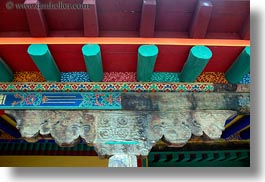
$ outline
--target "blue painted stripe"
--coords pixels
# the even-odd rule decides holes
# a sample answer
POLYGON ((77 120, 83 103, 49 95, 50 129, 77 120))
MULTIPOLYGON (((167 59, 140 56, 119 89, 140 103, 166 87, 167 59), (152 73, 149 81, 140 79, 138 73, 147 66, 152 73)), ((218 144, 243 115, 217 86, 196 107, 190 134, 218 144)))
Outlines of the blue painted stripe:
POLYGON ((251 116, 247 115, 245 116, 241 119, 239 120, 235 123, 229 127, 224 130, 226 131, 223 131, 222 136, 222 138, 226 138, 238 132, 244 128, 250 125, 250 117, 251 116))
POLYGON ((104 143, 106 144, 113 145, 118 144, 133 145, 137 145, 140 143, 137 141, 108 141, 104 143))

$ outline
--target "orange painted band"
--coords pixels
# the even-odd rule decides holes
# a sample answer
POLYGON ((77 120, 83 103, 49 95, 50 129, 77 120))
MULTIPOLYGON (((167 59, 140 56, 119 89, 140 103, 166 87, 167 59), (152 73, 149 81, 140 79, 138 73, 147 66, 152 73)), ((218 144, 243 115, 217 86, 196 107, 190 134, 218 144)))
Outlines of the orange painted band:
POLYGON ((87 37, 50 37, 46 38, 0 38, 0 45, 20 45, 27 44, 25 45, 32 44, 86 44, 90 43, 95 44, 122 44, 120 45, 126 44, 133 45, 131 44, 140 45, 145 44, 166 45, 188 45, 192 46, 196 45, 215 46, 250 46, 250 40, 246 40, 216 39, 195 39, 173 38, 120 38, 114 37, 116 38, 95 37, 91 38, 87 37))

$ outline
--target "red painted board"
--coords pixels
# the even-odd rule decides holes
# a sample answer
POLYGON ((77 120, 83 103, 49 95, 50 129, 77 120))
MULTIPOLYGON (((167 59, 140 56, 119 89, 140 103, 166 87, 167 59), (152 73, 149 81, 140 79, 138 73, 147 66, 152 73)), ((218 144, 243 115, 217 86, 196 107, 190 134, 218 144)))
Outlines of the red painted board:
POLYGON ((29 45, 1 45, 0 48, 0 56, 8 65, 13 71, 38 71, 38 69, 27 53, 27 50, 29 45))
POLYGON ((140 25, 141 14, 142 6, 142 0, 97 0, 97 4, 99 29, 101 31, 139 31, 140 25))
POLYGON ((102 58, 103 64, 104 72, 136 72, 137 61, 138 53, 138 49, 139 45, 101 45, 102 58))
POLYGON ((188 0, 190 1, 184 0, 174 0, 176 1, 168 0, 157 0, 156 22, 155 27, 156 27, 156 31, 162 31, 183 32, 188 32, 189 27, 191 23, 193 16, 193 12, 196 8, 197 0, 188 0))
POLYGON ((82 50, 81 52, 82 48, 83 45, 48 45, 49 48, 58 67, 61 72, 81 71, 86 71, 85 63, 83 59, 82 50))
POLYGON ((210 48, 213 54, 212 58, 211 59, 205 68, 205 70, 203 71, 210 72, 225 72, 231 65, 235 60, 237 57, 245 47, 230 47, 230 48, 222 46, 212 46, 208 48, 210 48))
POLYGON ((1 0, 0 3, 0 32, 29 32, 29 27, 27 23, 27 21, 26 14, 24 10, 19 10, 14 8, 14 4, 17 3, 21 3, 23 4, 25 0, 14 0, 10 1, 6 0, 1 0))
MULTIPOLYGON (((49 31, 83 31, 83 10, 81 9, 44 9, 43 11, 46 18, 49 29, 49 31)), ((66 4, 78 4, 82 5, 83 1, 84 0, 51 0, 41 0, 41 3, 47 3, 51 2, 54 4, 62 2, 66 4)), ((67 32, 62 32, 64 33, 60 36, 70 36, 72 32, 68 32, 70 34, 69 35, 65 34, 67 32)))
POLYGON ((216 0, 212 0, 213 7, 212 11, 212 15, 208 28, 208 33, 220 32, 225 33, 231 33, 231 32, 235 33, 239 33, 245 20, 250 13, 250 1, 242 0, 235 1, 229 0, 231 1, 223 0, 224 1, 216 0))

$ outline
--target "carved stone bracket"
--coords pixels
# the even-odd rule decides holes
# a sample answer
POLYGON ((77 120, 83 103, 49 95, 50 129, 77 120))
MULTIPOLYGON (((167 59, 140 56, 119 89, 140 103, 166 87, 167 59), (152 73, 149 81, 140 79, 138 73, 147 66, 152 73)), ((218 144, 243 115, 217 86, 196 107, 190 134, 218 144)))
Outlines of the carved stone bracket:
MULTIPOLYGON (((151 112, 135 111, 117 111, 67 110, 7 110, 6 112, 14 117, 17 121, 17 127, 20 131, 22 136, 26 138, 31 138, 40 134, 45 135, 50 134, 60 146, 71 145, 79 138, 83 139, 89 144, 93 144, 99 156, 115 156, 110 161, 115 161, 117 157, 121 154, 124 161, 135 161, 126 155, 141 156, 147 156, 152 147, 164 136, 165 141, 173 145, 182 146, 186 144, 192 135, 200 136, 204 133, 212 139, 220 138, 225 124, 226 119, 236 114, 236 111, 224 110, 184 110, 177 112, 173 111, 167 112, 155 111, 151 112)), ((111 166, 117 164, 110 164, 111 166)))

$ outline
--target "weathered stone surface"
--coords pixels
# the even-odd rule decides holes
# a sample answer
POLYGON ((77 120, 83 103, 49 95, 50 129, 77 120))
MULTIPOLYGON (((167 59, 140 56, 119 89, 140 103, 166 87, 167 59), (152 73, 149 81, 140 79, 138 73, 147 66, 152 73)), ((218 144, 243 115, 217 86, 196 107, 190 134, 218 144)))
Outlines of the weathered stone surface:
POLYGON ((239 112, 239 114, 248 114, 250 109, 250 93, 216 93, 218 92, 207 93, 197 92, 199 93, 166 93, 168 94, 160 93, 125 93, 121 95, 122 110, 143 111, 160 111, 164 112, 171 111, 176 111, 176 112, 184 110, 234 110, 239 112))
POLYGON ((229 84, 214 84, 214 92, 236 92, 237 88, 237 84, 233 84, 227 83, 229 84))
POLYGON ((236 92, 242 92, 249 93, 250 91, 250 84, 239 84, 238 83, 236 92))
POLYGON ((147 156, 153 145, 164 136, 164 140, 171 144, 181 146, 188 142, 192 135, 200 136, 204 133, 212 139, 216 139, 220 137, 224 128, 225 120, 237 113, 235 111, 225 110, 184 110, 177 112, 162 112, 118 111, 90 111, 84 110, 80 111, 72 110, 67 111, 53 110, 11 110, 6 112, 17 119, 19 129, 23 137, 30 138, 34 138, 37 134, 46 135, 50 134, 60 146, 71 145, 79 138, 83 138, 88 143, 93 144, 96 150, 100 156, 109 156, 123 154, 142 156, 147 156))
POLYGON ((108 167, 137 167, 137 157, 134 155, 127 155, 121 154, 123 155, 115 155, 109 158, 109 163, 108 167))
POLYGON ((214 92, 225 92, 229 93, 233 92, 242 93, 249 93, 250 91, 250 84, 234 84, 228 83, 230 84, 214 84, 214 92))

